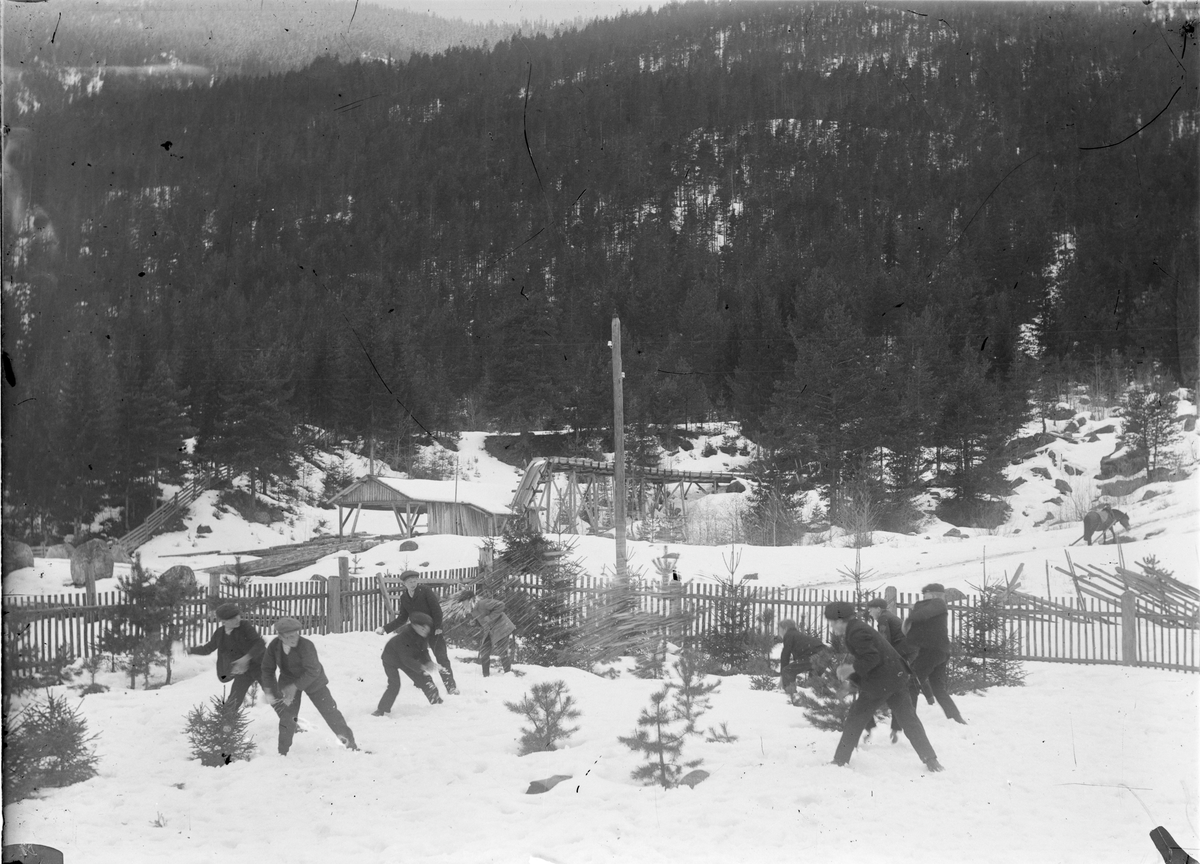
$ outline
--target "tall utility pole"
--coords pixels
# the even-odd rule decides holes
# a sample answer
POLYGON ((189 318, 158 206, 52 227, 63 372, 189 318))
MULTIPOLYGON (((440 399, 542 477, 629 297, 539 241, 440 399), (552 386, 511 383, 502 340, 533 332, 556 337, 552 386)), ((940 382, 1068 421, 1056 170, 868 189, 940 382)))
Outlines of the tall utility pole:
POLYGON ((612 354, 614 413, 613 435, 614 441, 614 470, 613 513, 615 536, 615 565, 618 582, 624 585, 627 581, 626 556, 626 527, 624 441, 623 379, 619 316, 614 312, 612 320, 612 337, 611 342, 612 354))

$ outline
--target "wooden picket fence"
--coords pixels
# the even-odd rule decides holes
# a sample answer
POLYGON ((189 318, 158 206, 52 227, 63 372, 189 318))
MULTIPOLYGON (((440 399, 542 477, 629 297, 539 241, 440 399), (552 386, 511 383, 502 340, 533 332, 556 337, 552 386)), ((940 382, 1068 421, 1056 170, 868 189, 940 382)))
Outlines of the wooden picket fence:
MULTIPOLYGON (((1095 598, 1054 598, 1066 610, 1062 613, 1016 614, 1006 620, 1005 631, 1014 636, 1019 660, 1096 664, 1122 664, 1200 672, 1200 621, 1167 622, 1141 613, 1134 602, 1112 603, 1095 598)), ((305 582, 261 581, 240 589, 214 579, 207 596, 199 596, 181 611, 181 619, 191 621, 183 630, 185 645, 206 641, 214 625, 206 614, 216 603, 231 599, 245 609, 245 617, 266 633, 276 619, 285 615, 299 619, 306 634, 323 634, 373 630, 387 622, 389 614, 375 577, 344 576, 305 582)), ((90 656, 123 600, 118 592, 105 592, 90 605, 83 594, 4 598, 5 674, 30 678, 54 666, 56 658, 90 656)), ((693 642, 716 627, 725 597, 719 584, 705 583, 661 585, 654 581, 633 583, 633 595, 641 611, 664 617, 682 611, 687 622, 677 638, 693 642)), ((756 629, 770 633, 780 619, 791 618, 830 638, 822 610, 828 602, 853 600, 852 592, 816 589, 749 588, 747 600, 756 629)), ((422 573, 446 600, 477 578, 476 567, 422 573)), ((607 581, 588 576, 578 579, 567 600, 583 617, 608 585, 607 581)), ((972 596, 949 603, 951 637, 968 635, 971 613, 979 609, 980 597, 972 596)), ((889 592, 902 618, 920 596, 889 592)), ((535 595, 542 589, 535 576, 519 577, 520 587, 535 595)))

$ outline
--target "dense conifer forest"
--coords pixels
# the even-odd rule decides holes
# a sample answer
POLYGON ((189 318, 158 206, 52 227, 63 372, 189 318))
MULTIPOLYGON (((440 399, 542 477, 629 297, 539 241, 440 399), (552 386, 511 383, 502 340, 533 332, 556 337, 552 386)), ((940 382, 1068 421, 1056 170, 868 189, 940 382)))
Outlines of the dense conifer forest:
POLYGON ((6 87, 4 338, 4 487, 10 515, 69 525, 109 503, 146 511, 151 481, 178 469, 180 440, 197 435, 196 458, 287 473, 279 454, 300 446, 304 427, 405 445, 431 431, 464 428, 601 430, 612 422, 608 334, 614 311, 623 321, 627 417, 638 430, 714 416, 739 420, 795 481, 880 484, 899 500, 919 486, 931 452, 964 502, 995 492, 1002 448, 1051 383, 1089 375, 1101 365, 1195 386, 1197 341, 1197 43, 1180 5, 963 3, 914 12, 893 4, 691 4, 478 46, 346 63, 325 55, 293 71, 224 76, 180 89, 112 75, 90 91, 21 108, 22 88, 6 87))

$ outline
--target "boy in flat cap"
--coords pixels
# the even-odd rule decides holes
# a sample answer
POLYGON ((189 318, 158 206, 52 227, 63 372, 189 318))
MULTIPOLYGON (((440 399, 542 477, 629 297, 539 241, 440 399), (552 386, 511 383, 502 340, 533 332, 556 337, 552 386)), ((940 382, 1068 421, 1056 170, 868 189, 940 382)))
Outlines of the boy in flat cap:
POLYGON ((430 587, 419 584, 419 572, 411 570, 405 570, 400 577, 405 590, 400 599, 400 610, 397 618, 375 631, 380 635, 396 631, 409 621, 413 613, 422 612, 431 619, 428 635, 428 641, 436 658, 441 677, 448 693, 452 695, 459 695, 454 678, 443 633, 443 612, 438 597, 430 587))
POLYGON ((483 677, 489 677, 491 655, 493 648, 499 653, 503 671, 510 672, 512 663, 512 642, 511 635, 516 629, 512 621, 505 613, 505 605, 503 601, 479 597, 472 589, 467 589, 458 597, 457 602, 469 610, 470 615, 482 630, 483 634, 478 653, 483 677))
POLYGON ((422 611, 412 612, 407 623, 400 626, 396 633, 386 644, 381 657, 387 680, 387 687, 372 716, 380 716, 390 713, 401 687, 400 671, 404 672, 424 693, 430 704, 439 704, 443 701, 431 676, 433 672, 444 671, 430 659, 428 641, 433 625, 431 617, 422 611))
POLYGON ((219 625, 205 645, 189 647, 186 652, 191 655, 207 655, 217 651, 216 672, 220 682, 231 685, 225 704, 236 709, 240 708, 250 687, 259 678, 262 657, 265 650, 265 642, 254 626, 241 619, 239 607, 232 603, 225 603, 214 609, 219 625))
POLYGON ((300 635, 301 623, 294 618, 285 617, 278 620, 275 625, 276 636, 267 647, 262 660, 262 686, 279 718, 278 751, 281 755, 287 755, 295 733, 302 695, 306 693, 327 724, 344 746, 351 750, 358 750, 353 733, 338 709, 328 687, 328 681, 313 643, 300 635))
POLYGON ((932 704, 935 698, 947 717, 961 724, 966 723, 949 693, 947 686, 947 668, 950 655, 950 641, 948 633, 948 608, 946 603, 944 586, 939 583, 930 583, 922 589, 923 599, 915 603, 904 624, 907 642, 917 650, 916 657, 911 662, 913 676, 909 686, 915 707, 920 690, 924 690, 928 702, 932 704))
POLYGON ((794 620, 784 619, 778 623, 778 630, 783 639, 783 646, 781 650, 780 661, 781 687, 791 697, 795 694, 797 677, 801 674, 809 675, 814 672, 814 661, 827 647, 817 638, 800 631, 794 620))
POLYGON ((916 714, 907 689, 909 675, 904 661, 883 635, 856 617, 853 605, 846 602, 833 602, 825 607, 824 613, 834 635, 842 637, 854 661, 837 667, 838 679, 856 684, 858 692, 847 716, 833 762, 838 765, 847 765, 858 742, 877 708, 886 703, 915 750, 930 771, 943 770, 916 714))

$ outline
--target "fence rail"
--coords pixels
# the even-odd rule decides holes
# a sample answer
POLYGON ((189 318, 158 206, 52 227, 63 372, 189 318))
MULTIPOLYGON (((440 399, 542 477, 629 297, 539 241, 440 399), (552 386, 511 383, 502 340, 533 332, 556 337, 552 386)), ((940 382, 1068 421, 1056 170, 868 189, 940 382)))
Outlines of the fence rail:
POLYGON ((130 554, 149 539, 156 530, 169 521, 220 479, 228 476, 230 470, 217 468, 211 471, 202 471, 169 500, 150 514, 142 523, 124 535, 115 542, 130 554))
MULTIPOLYGON (((1200 672, 1200 628, 1195 621, 1164 621, 1131 601, 1120 603, 1091 598, 1053 598, 1065 609, 1061 613, 1009 610, 1003 626, 1013 638, 1019 660, 1096 664, 1122 664, 1200 672)), ((264 630, 282 615, 298 618, 305 633, 369 631, 387 622, 389 613, 375 578, 346 576, 308 582, 260 582, 241 588, 214 581, 207 596, 200 596, 181 609, 182 637, 188 645, 206 640, 214 627, 207 614, 216 601, 233 600, 242 606, 246 618, 264 630)), ((37 676, 63 656, 90 656, 124 602, 119 592, 104 592, 91 603, 81 594, 4 598, 5 673, 21 677, 37 676)), ((730 602, 719 585, 706 583, 663 586, 650 582, 635 585, 633 595, 640 610, 666 618, 676 608, 687 616, 682 638, 695 639, 716 628, 722 604, 730 602)), ((767 633, 783 618, 791 618, 830 638, 821 610, 830 601, 853 601, 853 592, 815 589, 750 588, 746 597, 756 629, 767 633)), ((422 576, 445 600, 476 578, 477 568, 424 572, 422 576)), ((950 603, 950 637, 969 636, 973 613, 980 611, 980 597, 970 596, 950 603)), ((567 601, 586 617, 588 605, 609 586, 604 580, 584 575, 572 587, 567 601)), ((888 589, 902 618, 921 597, 910 594, 896 594, 888 589)), ((534 575, 517 578, 521 588, 535 595, 543 589, 534 575)))

